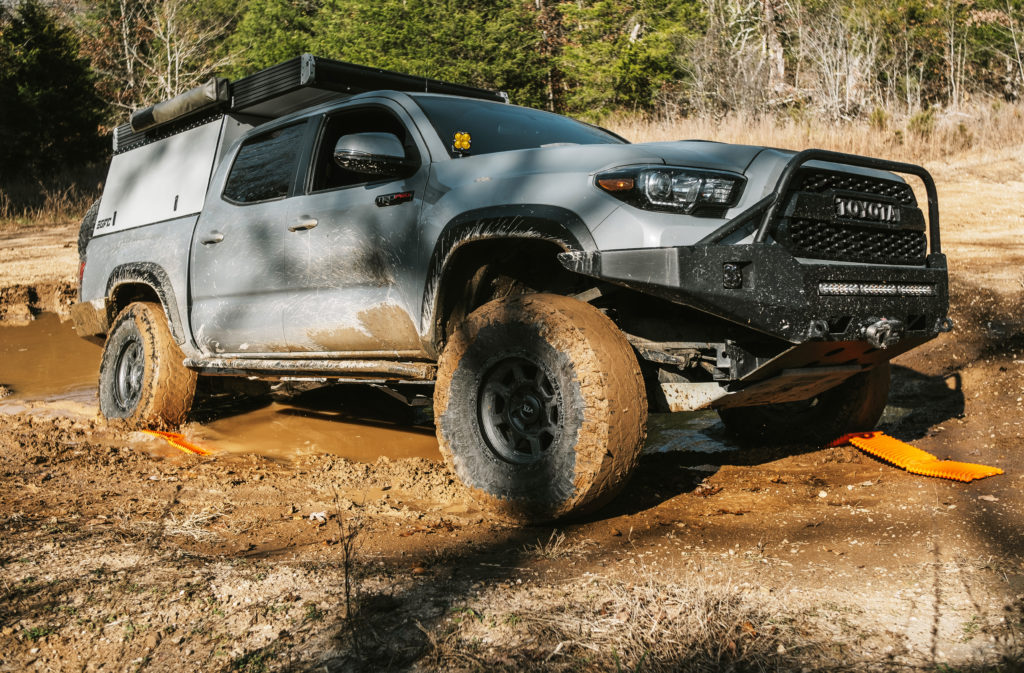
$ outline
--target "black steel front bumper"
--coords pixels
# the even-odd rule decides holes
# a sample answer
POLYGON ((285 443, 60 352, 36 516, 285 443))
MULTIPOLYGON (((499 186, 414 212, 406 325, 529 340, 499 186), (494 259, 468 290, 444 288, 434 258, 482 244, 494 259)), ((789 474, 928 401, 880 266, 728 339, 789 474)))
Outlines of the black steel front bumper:
POLYGON ((940 250, 938 210, 934 181, 923 167, 819 150, 809 150, 796 154, 785 166, 772 193, 692 246, 562 253, 561 264, 572 271, 688 306, 793 344, 836 341, 865 341, 865 327, 882 319, 899 320, 906 329, 899 346, 886 353, 890 357, 948 330, 948 277, 945 257, 940 250), (864 264, 796 258, 770 237, 796 171, 807 162, 817 160, 917 175, 924 183, 928 197, 929 252, 923 265, 864 264), (828 282, 867 287, 864 292, 838 296, 822 290, 828 282), (728 245, 720 242, 743 229, 753 232, 753 243, 728 245))
POLYGON ((897 319, 905 324, 907 338, 931 338, 947 328, 948 286, 945 256, 939 253, 929 254, 926 267, 889 266, 798 260, 779 245, 769 244, 695 246, 563 253, 559 259, 569 270, 689 306, 796 345, 808 341, 860 339, 865 325, 882 318, 897 319), (824 283, 838 283, 904 286, 930 286, 935 294, 930 296, 844 296, 822 295, 818 289, 824 283), (725 276, 737 267, 743 279, 740 288, 725 288, 725 276))

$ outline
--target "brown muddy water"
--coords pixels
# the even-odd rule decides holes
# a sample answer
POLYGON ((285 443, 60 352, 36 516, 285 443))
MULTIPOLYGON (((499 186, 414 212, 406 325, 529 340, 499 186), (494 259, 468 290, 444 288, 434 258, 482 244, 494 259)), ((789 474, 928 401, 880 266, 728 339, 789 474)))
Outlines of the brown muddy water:
POLYGON ((0 383, 11 390, 12 396, 6 399, 23 401, 73 398, 78 401, 96 403, 96 384, 102 348, 76 336, 68 323, 62 323, 55 314, 45 313, 26 326, 0 326, 0 383))
MULTIPOLYGON (((309 453, 331 453, 356 461, 373 461, 382 456, 394 459, 417 457, 440 460, 432 426, 412 426, 405 406, 380 392, 360 385, 330 387, 293 396, 279 395, 254 399, 238 395, 199 400, 194 415, 197 420, 187 423, 182 432, 191 440, 215 452, 252 453, 282 460, 309 453)), ((12 392, 0 401, 0 413, 16 413, 29 409, 37 413, 93 416, 99 412, 96 388, 102 348, 76 336, 69 322, 62 323, 56 315, 44 313, 26 326, 0 326, 0 384, 12 392)))
MULTIPOLYGON (((414 424, 408 407, 378 390, 358 383, 326 387, 306 392, 255 397, 237 393, 200 394, 190 422, 181 431, 191 441, 217 453, 254 454, 285 461, 302 454, 330 453, 355 461, 373 462, 382 456, 392 459, 417 457, 440 460, 434 429, 429 423, 414 424)), ((43 314, 27 326, 0 326, 0 384, 11 390, 11 395, 0 400, 0 413, 17 413, 31 407, 34 412, 92 416, 98 413, 96 384, 102 348, 75 336, 69 322, 62 323, 55 314, 43 314)), ((735 450, 713 411, 690 414, 651 414, 646 452, 687 451, 710 453, 735 450)))
POLYGON ((188 423, 183 433, 193 442, 228 453, 254 453, 266 457, 286 460, 294 456, 317 453, 331 453, 353 460, 371 462, 382 456, 392 459, 417 457, 440 460, 434 429, 432 425, 414 425, 408 407, 384 393, 362 384, 327 386, 297 395, 227 399, 227 409, 217 400, 201 403, 195 414, 197 422, 188 423))

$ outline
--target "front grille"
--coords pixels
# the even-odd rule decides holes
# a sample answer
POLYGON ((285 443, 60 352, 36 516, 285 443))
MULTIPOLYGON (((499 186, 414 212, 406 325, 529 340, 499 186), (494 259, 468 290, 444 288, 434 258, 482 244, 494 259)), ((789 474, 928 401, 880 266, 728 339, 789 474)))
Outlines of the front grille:
POLYGON ((795 256, 816 259, 895 265, 921 265, 925 263, 928 243, 914 193, 910 186, 902 182, 857 174, 823 170, 803 169, 794 179, 787 201, 790 205, 776 224, 775 239, 795 256), (836 216, 835 195, 895 205, 901 210, 898 222, 853 221, 847 216, 836 216))
POLYGON ((904 230, 890 230, 873 227, 864 227, 805 219, 793 219, 786 228, 788 243, 787 248, 796 256, 820 259, 889 264, 923 264, 927 250, 927 241, 924 231, 904 230))
POLYGON ((890 197, 898 201, 902 206, 916 206, 916 199, 912 189, 907 183, 854 174, 819 170, 803 170, 798 176, 794 183, 793 191, 821 193, 838 190, 890 197))

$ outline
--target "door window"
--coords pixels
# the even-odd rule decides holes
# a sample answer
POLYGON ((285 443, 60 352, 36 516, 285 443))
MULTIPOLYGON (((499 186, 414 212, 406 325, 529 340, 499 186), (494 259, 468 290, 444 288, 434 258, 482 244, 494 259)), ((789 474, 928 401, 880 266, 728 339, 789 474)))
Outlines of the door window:
POLYGON ((255 136, 245 141, 239 150, 226 183, 223 194, 225 199, 234 203, 247 204, 287 197, 296 171, 302 147, 302 142, 306 126, 304 122, 255 136))

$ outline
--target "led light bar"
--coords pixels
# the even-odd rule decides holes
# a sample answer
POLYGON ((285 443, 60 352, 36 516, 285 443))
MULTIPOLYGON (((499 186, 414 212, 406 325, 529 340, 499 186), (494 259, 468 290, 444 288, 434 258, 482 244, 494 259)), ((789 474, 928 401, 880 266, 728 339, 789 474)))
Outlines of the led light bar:
POLYGON ((821 282, 818 286, 819 295, 824 296, 909 296, 913 297, 932 296, 936 294, 935 286, 930 284, 905 284, 838 282, 821 282))
POLYGON ((861 294, 871 296, 898 296, 900 293, 900 287, 896 285, 892 285, 883 283, 865 283, 860 285, 861 294))
POLYGON ((818 287, 819 295, 828 296, 855 296, 860 294, 860 284, 856 283, 822 282, 818 287))
POLYGON ((935 287, 931 285, 912 284, 914 285, 900 285, 900 294, 904 296, 935 296, 935 287))

